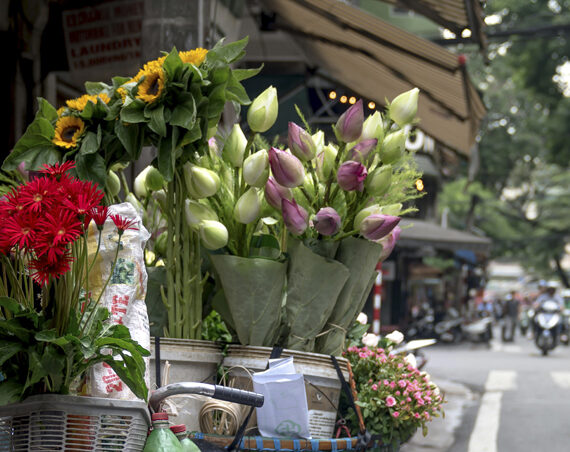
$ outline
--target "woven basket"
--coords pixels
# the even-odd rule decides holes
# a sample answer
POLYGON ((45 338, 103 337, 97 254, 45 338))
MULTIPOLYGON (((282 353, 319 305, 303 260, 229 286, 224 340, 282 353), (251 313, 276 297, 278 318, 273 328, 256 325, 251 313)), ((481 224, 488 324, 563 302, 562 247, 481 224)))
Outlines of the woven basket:
MULTIPOLYGON (((300 452, 335 451, 356 450, 358 438, 343 438, 321 439, 310 440, 300 439, 270 438, 256 436, 254 437, 244 437, 240 443, 238 449, 245 451, 267 451, 300 452)), ((210 434, 206 434, 199 432, 193 432, 189 435, 191 439, 202 439, 221 447, 226 447, 233 441, 233 437, 210 434)), ((400 448, 390 445, 378 444, 374 444, 366 449, 378 452, 398 452, 400 448)))

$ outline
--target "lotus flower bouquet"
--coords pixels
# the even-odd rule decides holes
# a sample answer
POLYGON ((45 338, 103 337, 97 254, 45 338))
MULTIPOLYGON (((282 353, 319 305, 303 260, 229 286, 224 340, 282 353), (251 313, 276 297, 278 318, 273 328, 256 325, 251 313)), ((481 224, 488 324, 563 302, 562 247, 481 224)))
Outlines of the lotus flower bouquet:
POLYGON ((207 228, 216 228, 218 237, 227 238, 227 245, 210 256, 220 289, 213 303, 243 344, 272 345, 276 343, 300 350, 339 354, 342 350, 347 329, 361 309, 371 289, 377 263, 390 253, 399 235, 399 215, 413 209, 402 204, 419 195, 413 184, 420 175, 415 168, 413 158, 404 146, 408 135, 406 126, 414 123, 419 90, 414 89, 393 100, 384 116, 377 112, 365 119, 361 99, 348 109, 338 120, 328 141, 323 131, 311 131, 308 124, 289 123, 287 146, 269 146, 260 134, 272 127, 277 115, 277 91, 270 86, 253 101, 247 112, 247 122, 251 133, 248 138, 237 123, 227 136, 219 139, 200 163, 219 177, 220 190, 211 197, 187 203, 188 220, 204 234, 207 228))
POLYGON ((2 351, 0 363, 0 405, 16 401, 31 395, 48 392, 66 394, 77 390, 85 373, 97 363, 103 363, 112 368, 128 387, 140 398, 146 399, 147 389, 144 378, 145 366, 143 358, 150 353, 132 339, 127 326, 108 324, 109 310, 99 303, 104 290, 114 272, 121 246, 121 237, 129 230, 138 228, 134 220, 111 214, 107 208, 99 205, 104 195, 95 183, 77 180, 68 173, 74 166, 72 161, 61 165, 45 166, 40 175, 29 182, 13 189, 0 199, 0 263, 0 347, 2 351), (100 270, 95 264, 103 233, 104 223, 114 222, 115 230, 107 240, 116 243, 116 250, 109 276, 98 296, 90 288, 90 276, 100 270))

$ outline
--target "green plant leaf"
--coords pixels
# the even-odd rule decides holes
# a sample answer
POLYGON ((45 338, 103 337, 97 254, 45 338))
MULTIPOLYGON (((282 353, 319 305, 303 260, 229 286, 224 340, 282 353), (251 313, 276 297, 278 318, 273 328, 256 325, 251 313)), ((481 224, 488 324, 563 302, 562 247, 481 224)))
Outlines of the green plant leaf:
POLYGON ((106 182, 107 172, 104 158, 99 153, 94 153, 90 154, 79 154, 76 159, 76 170, 79 178, 96 182, 99 186, 104 187, 106 182))
POLYGON ((170 124, 174 126, 178 126, 186 129, 191 130, 196 120, 196 105, 193 96, 189 93, 183 93, 178 99, 176 106, 173 110, 170 120, 170 124))
POLYGON ((128 154, 130 160, 137 160, 139 157, 142 149, 144 138, 144 129, 137 124, 125 124, 121 121, 116 121, 114 129, 116 135, 128 154))
POLYGON ((79 152, 80 155, 91 154, 97 152, 99 148, 98 142, 98 138, 96 133, 89 131, 85 135, 82 140, 81 146, 79 152))
POLYGON ((112 78, 113 87, 115 90, 126 83, 128 83, 131 79, 127 77, 116 76, 112 78))
POLYGON ((216 86, 207 97, 209 102, 208 107, 208 118, 214 118, 218 117, 221 113, 223 109, 226 102, 226 88, 225 84, 216 86))
POLYGON ((175 46, 173 48, 166 58, 163 63, 163 67, 166 73, 168 80, 172 81, 176 80, 181 73, 183 65, 183 63, 179 56, 179 54, 175 46))
POLYGON ((91 95, 97 95, 101 93, 110 94, 112 90, 112 87, 102 82, 94 82, 89 81, 85 82, 85 88, 87 93, 91 95))
POLYGON ((244 50, 248 43, 249 38, 247 36, 241 40, 230 43, 226 45, 223 44, 224 40, 221 40, 215 45, 213 49, 209 51, 206 57, 206 61, 210 61, 221 60, 228 64, 237 61, 245 55, 245 51, 244 50))
POLYGON ((172 144, 172 140, 168 137, 166 138, 161 138, 158 145, 158 156, 157 154, 158 168, 159 170, 164 177, 167 182, 171 181, 173 177, 174 167, 174 148, 172 144))
POLYGON ((31 337, 30 330, 21 324, 20 318, 17 318, 8 320, 0 319, 0 329, 2 336, 7 337, 14 336, 23 342, 28 343, 31 337))
POLYGON ((164 115, 164 106, 165 105, 161 104, 154 108, 146 110, 150 116, 150 120, 148 124, 149 128, 154 132, 160 136, 165 137, 167 132, 166 129, 166 125, 164 115))
POLYGON ((250 244, 250 257, 264 257, 272 259, 277 259, 280 257, 281 253, 279 242, 276 237, 266 234, 257 234, 252 237, 250 244))
POLYGON ((38 107, 38 111, 36 116, 44 118, 51 122, 58 120, 58 115, 56 110, 45 98, 37 97, 38 107))
POLYGON ((13 150, 4 161, 2 168, 6 171, 15 170, 20 163, 24 161, 28 163, 27 168, 31 170, 40 168, 42 163, 54 163, 59 161, 60 153, 52 142, 54 135, 54 128, 50 121, 42 117, 37 116, 34 120, 28 127, 26 131, 16 144, 13 150))
POLYGON ((7 381, 0 382, 0 406, 6 405, 12 403, 18 402, 20 399, 24 389, 22 384, 9 380, 5 380, 7 381))
POLYGON ((227 85, 227 99, 235 101, 242 105, 249 105, 251 102, 244 87, 243 86, 232 72, 227 85))
POLYGON ((236 69, 232 70, 234 77, 239 81, 241 81, 252 77, 258 74, 263 68, 263 63, 259 68, 243 69, 236 69))
POLYGON ((0 307, 2 307, 8 310, 12 313, 15 314, 20 312, 24 310, 23 309, 19 302, 12 298, 3 296, 4 297, 0 297, 0 307))
POLYGON ((0 340, 0 366, 9 359, 17 353, 26 349, 24 347, 21 343, 4 340, 0 340))
POLYGON ((122 108, 120 115, 121 120, 128 123, 137 123, 146 122, 146 119, 144 115, 145 103, 139 99, 134 99, 129 104, 122 108))

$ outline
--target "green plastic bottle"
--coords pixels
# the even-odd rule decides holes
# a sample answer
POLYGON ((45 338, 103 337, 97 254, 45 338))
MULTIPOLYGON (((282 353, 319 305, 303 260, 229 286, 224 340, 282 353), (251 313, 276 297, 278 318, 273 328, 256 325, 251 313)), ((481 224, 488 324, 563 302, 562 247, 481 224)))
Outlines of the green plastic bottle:
POLYGON ((176 425, 170 427, 171 431, 174 433, 181 443, 183 452, 200 452, 200 450, 196 444, 188 437, 188 433, 184 424, 176 425))
POLYGON ((168 420, 168 414, 163 412, 152 414, 152 421, 153 427, 151 432, 147 439, 143 452, 183 452, 182 445, 174 433, 170 430, 168 420))

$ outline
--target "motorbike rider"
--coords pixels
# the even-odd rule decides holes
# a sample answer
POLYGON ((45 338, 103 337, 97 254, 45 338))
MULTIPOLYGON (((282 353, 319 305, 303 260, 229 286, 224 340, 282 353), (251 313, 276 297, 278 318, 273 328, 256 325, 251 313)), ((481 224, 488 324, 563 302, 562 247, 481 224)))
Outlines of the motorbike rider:
MULTIPOLYGON (((545 288, 543 294, 539 295, 535 302, 536 308, 536 312, 540 312, 542 304, 547 301, 555 301, 562 310, 564 306, 564 302, 562 298, 556 293, 558 285, 555 281, 550 281, 545 284, 545 288)), ((533 318, 534 322, 534 326, 535 336, 538 331, 538 326, 533 318)), ((560 326, 559 324, 557 333, 560 334, 560 326)))

